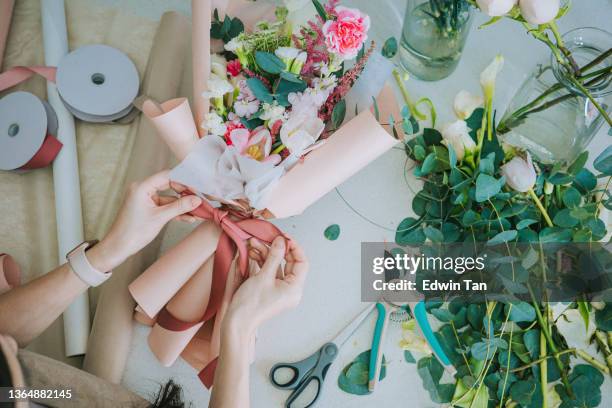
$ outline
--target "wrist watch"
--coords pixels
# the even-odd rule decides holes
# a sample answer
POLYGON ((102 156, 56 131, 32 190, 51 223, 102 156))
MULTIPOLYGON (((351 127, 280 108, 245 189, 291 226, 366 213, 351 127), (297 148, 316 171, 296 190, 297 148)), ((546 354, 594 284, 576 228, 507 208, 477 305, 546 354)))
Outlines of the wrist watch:
POLYGON ((92 241, 85 241, 69 252, 66 256, 69 265, 73 272, 84 282, 90 286, 94 287, 98 286, 107 280, 112 274, 112 272, 102 272, 93 267, 86 256, 86 251, 98 243, 97 239, 92 241))

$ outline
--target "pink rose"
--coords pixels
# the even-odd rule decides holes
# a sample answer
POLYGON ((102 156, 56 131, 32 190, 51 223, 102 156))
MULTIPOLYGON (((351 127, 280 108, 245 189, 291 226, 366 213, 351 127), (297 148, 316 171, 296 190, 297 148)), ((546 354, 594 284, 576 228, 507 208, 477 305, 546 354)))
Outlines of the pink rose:
POLYGON ((367 34, 370 24, 370 19, 368 15, 362 13, 357 9, 338 6, 335 10, 336 18, 333 20, 328 20, 323 27, 323 31, 325 38, 325 42, 329 52, 337 54, 346 59, 354 58, 358 53, 364 43, 367 39, 367 34))

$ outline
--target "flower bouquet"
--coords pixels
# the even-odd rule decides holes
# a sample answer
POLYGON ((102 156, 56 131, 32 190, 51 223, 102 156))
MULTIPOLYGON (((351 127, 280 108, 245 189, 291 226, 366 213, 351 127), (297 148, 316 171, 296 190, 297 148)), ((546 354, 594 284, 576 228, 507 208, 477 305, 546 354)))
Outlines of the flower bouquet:
POLYGON ((404 219, 397 228, 396 239, 397 244, 450 243, 502 249, 498 262, 488 262, 486 271, 489 279, 498 283, 500 296, 487 296, 471 302, 469 297, 456 298, 450 302, 427 302, 427 309, 441 323, 436 334, 445 353, 458 371, 453 379, 443 378, 443 367, 435 357, 425 357, 417 361, 419 376, 433 401, 460 407, 595 407, 601 403, 604 374, 610 374, 612 366, 611 306, 606 301, 609 294, 609 280, 598 281, 595 293, 568 296, 565 303, 555 303, 546 290, 537 293, 536 284, 548 289, 559 284, 555 280, 561 269, 574 268, 571 286, 582 288, 582 282, 591 279, 592 264, 574 263, 585 259, 580 255, 570 259, 564 255, 566 249, 580 247, 592 257, 602 260, 605 275, 610 263, 609 249, 598 244, 608 233, 601 213, 612 207, 612 202, 608 188, 612 174, 612 147, 608 147, 592 164, 599 176, 585 167, 588 156, 586 150, 566 168, 560 164, 546 165, 532 161, 530 154, 498 141, 494 125, 493 99, 495 78, 503 64, 503 58, 499 57, 480 75, 484 98, 462 91, 455 100, 454 107, 459 120, 439 127, 419 129, 409 107, 403 111, 404 130, 412 136, 406 143, 407 154, 415 163, 414 173, 424 184, 412 201, 412 209, 416 216, 404 219), (604 188, 598 186, 598 177, 607 180, 604 188), (582 338, 572 344, 570 338, 578 336, 582 338), (511 256, 503 256, 504 250, 513 251, 511 256))
MULTIPOLYGON (((159 105, 149 101, 142 108, 181 163, 171 171, 171 179, 206 199, 193 214, 211 222, 203 223, 181 242, 166 253, 129 286, 138 304, 138 319, 154 325, 148 340, 152 350, 163 364, 170 365, 181 355, 201 372, 200 377, 207 386, 211 385, 218 351, 220 322, 235 290, 247 275, 246 240, 254 236, 267 244, 283 233, 265 219, 296 215, 393 146, 398 140, 380 125, 368 108, 343 124, 348 107, 344 98, 357 80, 375 46, 366 42, 370 18, 358 10, 344 7, 333 1, 324 6, 314 0, 316 12, 305 25, 293 26, 285 8, 276 8, 275 18, 248 24, 247 18, 229 17, 232 13, 229 9, 222 19, 218 10, 212 12, 205 1, 193 1, 194 31, 194 95, 196 107, 195 122, 186 99, 172 100, 159 105), (201 92, 203 65, 209 74, 201 92), (209 54, 212 44, 210 38, 215 40, 219 52, 209 54), (199 26, 210 20, 210 31, 199 26)), ((263 4, 236 7, 234 16, 251 17, 254 7, 261 15, 263 4)), ((385 100, 378 103, 377 110, 391 114, 393 97, 386 88, 385 100)))

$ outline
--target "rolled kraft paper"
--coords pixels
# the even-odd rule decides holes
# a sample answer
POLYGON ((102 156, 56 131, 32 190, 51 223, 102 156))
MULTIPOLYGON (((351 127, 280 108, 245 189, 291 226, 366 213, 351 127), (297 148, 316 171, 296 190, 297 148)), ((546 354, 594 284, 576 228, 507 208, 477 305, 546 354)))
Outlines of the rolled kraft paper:
MULTIPOLYGON (((78 162, 74 119, 62 102, 54 83, 47 82, 47 99, 57 114, 59 129, 57 137, 64 146, 53 162, 53 170, 54 190, 58 244, 58 261, 62 264, 67 253, 84 240, 78 162)), ((45 64, 49 66, 58 66, 61 60, 68 52, 68 42, 64 4, 64 0, 40 0, 41 8, 45 64)), ((66 356, 85 354, 90 326, 89 304, 87 291, 76 298, 63 314, 65 349, 66 356)))
POLYGON ((151 317, 155 316, 199 269, 210 256, 215 252, 221 231, 213 222, 204 222, 196 228, 183 240, 165 253, 133 282, 129 286, 129 291, 145 314, 151 317))
POLYGON ((2 68, 3 58, 11 23, 14 5, 14 0, 1 0, 0 3, 0 71, 2 68))
POLYGON ((194 147, 199 138, 197 130, 193 120, 193 115, 187 98, 175 98, 167 101, 161 104, 148 100, 143 103, 143 113, 151 120, 159 135, 166 143, 177 159, 182 161, 194 147))
POLYGON ((11 256, 7 254, 0 254, 0 294, 4 293, 13 288, 20 285, 21 280, 21 271, 19 266, 11 256))
POLYGON ((279 180, 278 185, 271 191, 266 199, 266 208, 275 218, 282 218, 300 214, 313 203, 356 173, 396 144, 399 141, 389 134, 376 120, 370 111, 366 110, 361 113, 345 124, 326 140, 325 144, 309 153, 303 161, 299 162, 279 180))
POLYGON ((205 135, 205 131, 201 126, 205 116, 209 110, 209 99, 201 95, 207 90, 208 80, 210 72, 210 62, 211 56, 210 47, 211 9, 211 0, 192 0, 192 53, 193 75, 193 98, 195 110, 195 120, 198 131, 201 137, 205 135))
MULTIPOLYGON (((128 290, 128 285, 133 281, 158 257, 162 239, 163 232, 152 243, 118 267, 113 275, 101 288, 83 367, 88 372, 117 384, 121 381, 132 341, 135 302, 128 290)), ((143 80, 142 89, 143 93, 157 100, 167 100, 179 94, 189 53, 190 21, 182 14, 175 12, 166 12, 162 17, 153 41, 143 80)), ((139 181, 167 167, 171 158, 171 154, 163 143, 152 143, 152 138, 156 132, 152 122, 143 117, 138 122, 132 149, 134 157, 127 162, 122 183, 127 187, 133 182, 139 181)), ((103 216, 107 224, 111 223, 115 210, 111 209, 103 216)), ((119 201, 124 193, 124 189, 118 189, 113 201, 119 201)), ((145 318, 145 313, 136 313, 137 318, 145 318)), ((147 317, 146 323, 153 325, 152 319, 147 317)))
MULTIPOLYGON (((182 321, 191 322, 198 322, 206 310, 210 296, 214 258, 210 256, 198 270, 180 289, 168 303, 166 307, 171 314, 182 321)), ((201 322, 184 331, 169 331, 158 324, 154 325, 149 335, 149 346, 162 365, 169 366, 173 364, 205 322, 201 322)))

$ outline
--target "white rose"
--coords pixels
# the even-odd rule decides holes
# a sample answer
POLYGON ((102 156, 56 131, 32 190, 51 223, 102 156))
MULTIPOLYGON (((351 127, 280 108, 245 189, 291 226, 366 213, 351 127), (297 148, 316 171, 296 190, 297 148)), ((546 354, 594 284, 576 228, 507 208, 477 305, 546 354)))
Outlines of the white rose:
POLYGON ((470 117, 475 109, 481 106, 484 102, 482 96, 478 95, 473 95, 467 91, 461 90, 455 97, 453 106, 455 114, 460 119, 464 120, 470 117))
POLYGON ((532 24, 545 24, 555 19, 560 9, 560 0, 520 0, 519 5, 522 17, 528 22, 532 24))
POLYGON ((481 11, 488 15, 492 17, 498 16, 502 16, 506 14, 517 4, 518 0, 476 0, 477 4, 481 11))
POLYGON ((292 112, 288 119, 281 128, 280 135, 282 142, 294 156, 301 156, 304 150, 316 142, 323 131, 325 126, 322 120, 315 115, 311 115, 306 112, 300 113, 292 112))
POLYGON ((454 122, 441 126, 440 131, 446 145, 452 147, 458 160, 462 160, 467 152, 473 151, 476 145, 472 138, 470 137, 468 128, 466 122, 462 120, 459 120, 454 122))
POLYGON ((212 74, 207 83, 208 85, 208 91, 203 92, 202 95, 206 98, 222 98, 225 94, 234 92, 234 88, 232 84, 225 78, 219 76, 215 74, 212 74))
POLYGON ((516 156, 508 162, 500 167, 501 174, 506 178, 506 184, 516 191, 521 192, 526 192, 533 188, 536 181, 537 175, 529 153, 526 153, 526 160, 518 156, 516 156))

